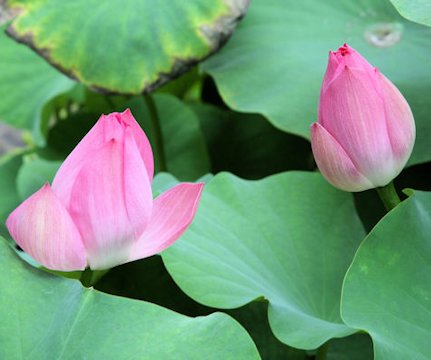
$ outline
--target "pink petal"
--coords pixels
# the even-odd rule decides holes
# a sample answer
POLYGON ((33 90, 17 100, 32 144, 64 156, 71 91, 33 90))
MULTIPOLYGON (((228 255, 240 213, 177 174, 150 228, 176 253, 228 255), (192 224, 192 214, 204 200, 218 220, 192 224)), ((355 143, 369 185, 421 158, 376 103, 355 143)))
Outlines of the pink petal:
POLYGON ((52 191, 48 183, 30 197, 11 213, 6 222, 7 227, 11 235, 18 245, 42 265, 52 270, 67 271, 83 270, 86 266, 86 256, 84 247, 79 233, 69 214, 52 191))
POLYGON ((151 182, 153 178, 154 168, 154 162, 153 155, 150 143, 146 135, 131 113, 130 109, 127 109, 122 113, 120 115, 123 121, 132 128, 133 134, 135 140, 144 163, 147 170, 148 176, 151 182))
MULTIPOLYGON (((106 121, 107 116, 102 115, 94 126, 78 144, 65 160, 57 172, 52 184, 52 188, 65 205, 69 204, 72 189, 77 175, 80 171, 85 159, 100 150, 106 142, 104 134, 104 129, 105 125, 111 123, 110 121, 106 121)), ((113 125, 118 127, 117 121, 113 125)))
POLYGON ((360 173, 341 145, 337 142, 325 128, 318 123, 313 123, 311 129, 311 141, 313 154, 319 169, 324 177, 334 186, 345 191, 361 191, 375 187, 365 176, 360 173))
POLYGON ((151 184, 152 177, 150 177, 139 153, 139 148, 137 143, 133 141, 134 137, 133 129, 127 128, 125 135, 125 141, 123 148, 124 190, 124 195, 128 218, 132 226, 136 228, 135 237, 138 238, 142 233, 150 221, 152 215, 153 199, 151 184))
POLYGON ((132 261, 150 256, 159 253, 175 242, 183 233, 192 221, 197 210, 204 184, 200 183, 195 184, 191 183, 181 183, 157 197, 154 202, 153 211, 153 215, 150 223, 132 250, 128 261, 132 261))
POLYGON ((80 142, 66 159, 58 171, 53 181, 53 189, 61 201, 66 205, 69 203, 72 189, 77 175, 80 171, 85 159, 101 149, 104 145, 112 139, 114 139, 123 144, 124 139, 124 135, 126 128, 131 128, 133 135, 146 169, 150 182, 153 176, 154 166, 153 156, 150 144, 144 132, 134 118, 129 109, 121 113, 114 113, 107 115, 102 115, 98 121, 80 142))
POLYGON ((396 87, 383 75, 376 71, 377 78, 380 79, 381 92, 383 101, 385 107, 387 128, 392 147, 393 155, 398 162, 401 171, 410 156, 413 148, 415 137, 415 124, 412 112, 406 100, 396 87))
POLYGON ((334 75, 337 70, 339 66, 339 61, 335 53, 331 51, 330 50, 329 55, 328 62, 322 85, 322 90, 326 88, 333 79, 334 75))
POLYGON ((90 155, 84 162, 72 188, 69 208, 68 209, 81 234, 87 253, 89 265, 93 269, 106 269, 117 265, 126 261, 133 243, 139 238, 151 218, 152 206, 152 193, 149 177, 134 139, 132 129, 128 128, 124 134, 124 144, 113 139, 98 151, 90 155))
POLYGON ((328 87, 320 99, 321 117, 318 122, 338 141, 355 165, 358 170, 374 183, 379 181, 380 173, 375 170, 387 166, 392 168, 392 151, 386 125, 384 106, 380 97, 374 86, 375 85, 368 75, 362 71, 354 70, 345 67, 342 73, 328 87))

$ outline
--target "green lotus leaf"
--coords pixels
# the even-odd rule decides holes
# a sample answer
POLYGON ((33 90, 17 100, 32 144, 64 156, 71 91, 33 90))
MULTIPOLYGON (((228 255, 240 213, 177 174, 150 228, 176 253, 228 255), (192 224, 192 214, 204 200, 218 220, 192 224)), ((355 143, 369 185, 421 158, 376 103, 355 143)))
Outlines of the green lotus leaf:
POLYGON ((424 25, 431 26, 431 2, 427 0, 390 0, 398 11, 403 16, 407 19, 424 25))
POLYGON ((340 316, 341 285, 346 271, 360 242, 365 234, 354 207, 351 195, 334 189, 317 173, 287 172, 256 181, 245 181, 227 173, 217 174, 205 187, 197 214, 192 224, 178 242, 161 254, 167 269, 181 289, 195 300, 207 306, 226 309, 239 307, 263 296, 269 303, 268 313, 270 326, 278 339, 291 346, 304 349, 314 349, 333 337, 342 337, 355 332, 343 323, 340 316))
POLYGON ((113 360, 130 359, 227 359, 238 360, 259 359, 256 347, 247 333, 235 320, 225 314, 216 313, 203 317, 191 318, 150 303, 123 298, 102 293, 91 288, 84 288, 78 281, 55 276, 34 268, 22 261, 4 240, 0 239, 0 282, 1 286, 0 307, 0 359, 80 359, 80 358, 113 360))
POLYGON ((101 1, 97 0, 76 0, 72 2, 65 0, 39 0, 25 1, 15 0, 10 4, 14 9, 18 9, 19 14, 8 29, 10 35, 33 48, 50 63, 71 77, 90 87, 106 92, 134 94, 152 90, 185 72, 193 65, 218 50, 231 34, 247 8, 248 0, 196 0, 192 1, 170 0, 134 0, 125 2, 120 0, 101 1))
MULTIPOLYGON (((30 49, 25 46, 18 44, 4 33, 5 26, 0 26, 0 33, 0 120, 19 128, 30 130, 35 135, 35 140, 42 144, 44 134, 43 108, 53 98, 68 91, 74 86, 74 82, 53 68, 30 49)), ((44 115, 48 117, 49 113, 44 115)))
POLYGON ((346 323, 353 327, 367 331, 373 339, 375 360, 403 360, 408 359, 423 360, 430 359, 431 355, 430 337, 431 329, 431 246, 430 238, 431 230, 431 193, 417 192, 384 217, 371 232, 360 247, 348 272, 344 281, 342 301, 342 316, 346 323))

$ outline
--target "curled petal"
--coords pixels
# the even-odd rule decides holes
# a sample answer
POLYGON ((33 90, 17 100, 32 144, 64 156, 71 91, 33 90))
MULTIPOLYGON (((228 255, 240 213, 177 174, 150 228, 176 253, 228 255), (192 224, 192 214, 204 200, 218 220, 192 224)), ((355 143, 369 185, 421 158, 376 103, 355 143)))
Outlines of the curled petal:
POLYGON ((401 171, 411 154, 415 139, 415 124, 412 112, 409 105, 403 96, 395 86, 383 75, 380 72, 376 71, 376 75, 380 81, 382 99, 385 107, 386 117, 386 123, 394 157, 400 163, 399 167, 399 171, 401 171))
POLYGON ((314 157, 319 168, 324 177, 334 186, 343 190, 353 192, 365 190, 376 187, 364 175, 360 173, 344 149, 325 128, 318 123, 313 123, 311 129, 311 142, 314 157))
POLYGON ((6 222, 7 227, 11 235, 18 245, 42 265, 52 270, 67 271, 83 270, 86 266, 86 253, 78 230, 69 214, 53 192, 48 184, 46 184, 11 213, 6 222))
POLYGON ((326 89, 329 84, 334 78, 335 73, 339 66, 339 62, 338 57, 337 57, 335 52, 331 51, 329 53, 328 63, 327 66, 322 85, 322 89, 320 90, 326 89))
POLYGON ((142 162, 142 158, 138 155, 140 150, 137 143, 133 140, 134 138, 133 129, 127 128, 125 134, 125 141, 123 145, 123 167, 124 199, 128 218, 131 225, 135 230, 134 239, 140 236, 149 222, 151 218, 153 203, 153 197, 151 185, 151 178, 146 170, 146 164, 142 162))
POLYGON ((93 269, 105 269, 126 262, 132 245, 143 232, 151 217, 152 207, 152 195, 149 177, 133 137, 133 132, 129 129, 125 133, 124 144, 113 139, 84 162, 72 188, 70 201, 68 209, 81 234, 87 253, 89 265, 93 269))
POLYGON ((130 254, 129 261, 132 261, 150 256, 159 253, 176 241, 191 223, 197 210, 204 184, 200 183, 195 184, 189 183, 181 183, 157 197, 154 202, 152 218, 148 226, 141 237, 134 246, 130 254))
POLYGON ((147 170, 148 176, 151 182, 153 178, 154 168, 154 162, 153 155, 150 143, 147 137, 144 132, 131 113, 130 109, 126 109, 123 113, 119 114, 117 112, 117 117, 121 116, 122 121, 123 121, 132 129, 133 135, 143 161, 147 170))
MULTIPOLYGON (((60 200, 66 205, 69 203, 73 186, 77 176, 78 175, 85 160, 94 153, 96 153, 104 146, 106 142, 104 133, 106 125, 112 122, 105 120, 109 117, 102 115, 98 121, 67 157, 57 172, 53 181, 52 187, 60 200)), ((114 126, 119 127, 116 121, 114 126)))

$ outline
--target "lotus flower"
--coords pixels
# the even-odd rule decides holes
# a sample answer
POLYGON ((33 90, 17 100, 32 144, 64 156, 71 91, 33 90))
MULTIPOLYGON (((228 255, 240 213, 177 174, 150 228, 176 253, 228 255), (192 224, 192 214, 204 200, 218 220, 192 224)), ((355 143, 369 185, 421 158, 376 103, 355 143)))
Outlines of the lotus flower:
POLYGON ((46 184, 11 213, 6 222, 9 232, 19 246, 41 264, 50 269, 64 271, 84 270, 87 266, 94 270, 106 269, 121 264, 153 255, 162 251, 179 238, 191 222, 195 214, 204 184, 182 183, 165 192, 153 200, 151 186, 153 175, 153 156, 149 141, 129 110, 122 112, 103 115, 66 159, 58 171, 51 186, 46 184))
POLYGON ((415 126, 413 116, 408 104, 397 88, 383 75, 352 48, 346 44, 334 52, 330 52, 328 65, 321 89, 317 123, 312 124, 311 131, 312 150, 317 164, 324 177, 335 187, 348 191, 361 191, 387 185, 401 172, 411 154, 415 138, 415 126))

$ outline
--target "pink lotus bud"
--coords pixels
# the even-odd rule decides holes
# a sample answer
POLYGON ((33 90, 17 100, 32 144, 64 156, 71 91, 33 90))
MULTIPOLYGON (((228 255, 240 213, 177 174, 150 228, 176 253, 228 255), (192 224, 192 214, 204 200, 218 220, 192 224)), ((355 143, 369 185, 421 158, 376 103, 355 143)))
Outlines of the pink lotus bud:
POLYGON ((153 200, 151 186, 153 174, 153 155, 148 139, 130 112, 126 112, 103 115, 67 158, 58 171, 51 187, 47 184, 13 211, 7 220, 6 224, 12 236, 20 246, 40 263, 49 269, 66 271, 83 270, 87 265, 92 269, 104 269, 159 253, 178 239, 191 222, 195 214, 204 184, 181 183, 153 200))
POLYGON ((412 151, 415 138, 415 126, 413 116, 408 104, 396 87, 383 75, 352 48, 346 44, 335 52, 330 52, 328 64, 321 90, 317 122, 311 125, 311 141, 314 157, 321 172, 332 185, 346 191, 361 191, 386 185, 398 175, 405 165, 412 151))

